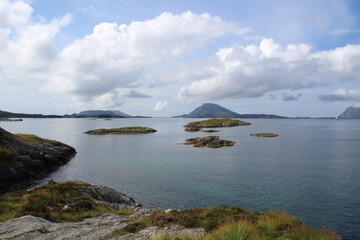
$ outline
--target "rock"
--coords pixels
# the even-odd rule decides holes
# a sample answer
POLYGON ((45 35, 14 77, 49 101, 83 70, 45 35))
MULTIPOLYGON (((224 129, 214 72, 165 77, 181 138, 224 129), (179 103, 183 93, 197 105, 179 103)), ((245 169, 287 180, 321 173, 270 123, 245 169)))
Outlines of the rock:
POLYGON ((208 133, 219 132, 219 130, 202 130, 202 132, 208 133))
POLYGON ((125 127, 121 128, 105 129, 96 129, 85 132, 85 134, 97 135, 112 134, 144 134, 157 132, 157 130, 147 127, 140 127, 137 126, 133 127, 125 127))
POLYGON ((0 128, 0 193, 11 190, 21 188, 33 181, 53 171, 70 160, 76 152, 74 148, 65 144, 55 141, 40 138, 34 135, 23 135, 25 134, 14 135, 0 128))
POLYGON ((184 126, 184 127, 189 128, 212 128, 227 127, 244 126, 252 124, 244 121, 229 119, 230 118, 225 118, 223 119, 211 119, 200 121, 191 122, 184 126))
POLYGON ((277 137, 280 135, 273 133, 257 133, 255 134, 250 134, 250 136, 263 137, 277 137))
POLYGON ((199 137, 187 139, 185 143, 184 144, 188 145, 192 145, 195 147, 200 147, 217 148, 226 146, 232 146, 236 143, 235 142, 221 139, 217 136, 209 136, 205 137, 199 137))
MULTIPOLYGON (((141 207, 141 204, 137 202, 132 198, 120 192, 119 192, 112 188, 104 186, 90 185, 84 185, 82 189, 83 194, 90 197, 91 198, 99 201, 103 201, 111 204, 112 203, 129 206, 137 207, 141 207)), ((109 205, 113 208, 114 208, 114 205, 109 205)))

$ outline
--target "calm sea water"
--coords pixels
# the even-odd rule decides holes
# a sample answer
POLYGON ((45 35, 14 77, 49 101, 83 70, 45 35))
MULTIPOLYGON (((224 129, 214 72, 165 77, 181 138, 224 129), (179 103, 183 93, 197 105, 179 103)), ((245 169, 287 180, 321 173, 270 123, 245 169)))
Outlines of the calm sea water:
POLYGON ((360 120, 280 120, 248 119, 253 125, 221 129, 220 133, 213 133, 224 139, 236 141, 236 146, 217 149, 195 148, 191 146, 178 144, 191 137, 210 135, 202 132, 194 133, 185 132, 182 126, 193 119, 178 119, 154 118, 152 119, 115 119, 110 121, 82 119, 26 119, 22 122, 1 122, 0 127, 14 133, 30 133, 46 138, 58 140, 73 146, 77 149, 77 156, 45 180, 53 179, 57 181, 79 180, 101 185, 110 186, 132 196, 146 207, 177 208, 208 207, 220 205, 230 205, 244 207, 254 211, 266 211, 272 209, 282 209, 295 216, 309 226, 331 228, 338 232, 345 239, 360 239, 360 120), (86 131, 95 128, 110 128, 124 126, 146 126, 158 129, 157 133, 145 135, 115 135, 93 136, 82 134, 86 131), (280 134, 277 138, 262 138, 250 137, 249 133, 272 132, 280 134))

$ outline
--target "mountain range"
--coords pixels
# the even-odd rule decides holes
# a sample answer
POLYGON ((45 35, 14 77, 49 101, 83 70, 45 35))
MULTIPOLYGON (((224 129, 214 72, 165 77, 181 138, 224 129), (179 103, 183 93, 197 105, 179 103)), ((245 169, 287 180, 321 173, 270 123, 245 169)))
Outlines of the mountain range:
POLYGON ((204 103, 204 104, 194 110, 188 114, 184 114, 179 116, 174 116, 177 118, 288 118, 286 117, 276 115, 260 114, 239 114, 217 104, 211 103, 204 103))
POLYGON ((85 110, 87 111, 83 111, 77 114, 73 114, 73 115, 78 116, 95 117, 107 117, 111 118, 114 117, 118 117, 122 118, 131 117, 131 116, 120 111, 116 110, 85 110))

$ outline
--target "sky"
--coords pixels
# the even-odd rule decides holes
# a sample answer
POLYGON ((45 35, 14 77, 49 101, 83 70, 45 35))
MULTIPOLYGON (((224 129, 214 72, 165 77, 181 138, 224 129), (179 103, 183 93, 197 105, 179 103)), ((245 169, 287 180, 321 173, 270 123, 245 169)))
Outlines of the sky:
POLYGON ((360 106, 360 1, 356 0, 221 0, 176 1, 160 0, 14 0, 0 0, 0 110, 25 113, 60 114, 70 114, 92 109, 117 110, 133 115, 168 117, 188 113, 204 103, 215 103, 239 113, 274 114, 291 117, 336 117, 350 106, 360 106))

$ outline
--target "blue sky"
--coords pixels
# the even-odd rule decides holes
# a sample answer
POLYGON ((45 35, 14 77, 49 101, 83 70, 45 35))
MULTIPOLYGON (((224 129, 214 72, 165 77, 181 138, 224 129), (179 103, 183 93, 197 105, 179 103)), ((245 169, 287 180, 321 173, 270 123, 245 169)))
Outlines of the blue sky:
POLYGON ((289 1, 285 0, 201 1, 154 1, 138 0, 126 1, 104 0, 38 0, 20 1, 0 0, 0 110, 19 112, 51 114, 64 114, 90 109, 116 109, 132 115, 169 116, 184 114, 205 102, 217 103, 239 113, 264 113, 288 116, 337 116, 347 107, 352 105, 359 106, 360 100, 360 0, 347 0, 289 1))

